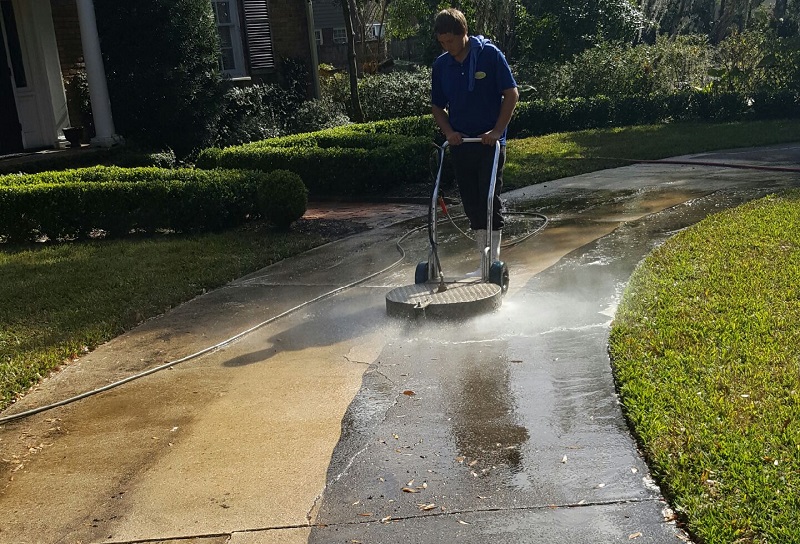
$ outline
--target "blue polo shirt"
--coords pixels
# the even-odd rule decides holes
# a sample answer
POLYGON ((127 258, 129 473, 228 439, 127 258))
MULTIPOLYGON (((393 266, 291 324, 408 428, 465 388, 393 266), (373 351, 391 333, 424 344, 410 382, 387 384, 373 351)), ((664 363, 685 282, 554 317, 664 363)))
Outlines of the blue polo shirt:
MULTIPOLYGON (((470 137, 477 137, 493 129, 499 116, 503 91, 517 86, 505 57, 499 49, 482 36, 469 37, 470 51, 462 63, 457 62, 449 53, 443 53, 434 62, 432 72, 432 104, 448 111, 449 121, 453 129, 470 137)), ((500 140, 501 145, 506 144, 506 130, 500 140)))

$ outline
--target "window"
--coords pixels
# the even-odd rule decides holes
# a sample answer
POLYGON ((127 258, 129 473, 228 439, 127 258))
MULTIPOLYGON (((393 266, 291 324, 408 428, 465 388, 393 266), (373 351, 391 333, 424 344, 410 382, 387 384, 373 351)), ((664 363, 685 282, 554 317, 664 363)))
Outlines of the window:
POLYGON ((315 37, 316 45, 319 46, 323 45, 323 34, 321 29, 317 29, 314 31, 315 37))
POLYGON ((347 43, 347 36, 345 28, 333 28, 333 43, 338 44, 342 44, 347 43))
POLYGON ((366 38, 368 41, 377 40, 384 36, 384 27, 379 23, 374 23, 370 25, 367 25, 366 32, 366 38))
POLYGON ((246 74, 239 16, 238 11, 237 0, 211 0, 220 40, 220 68, 223 74, 232 77, 242 77, 246 74))

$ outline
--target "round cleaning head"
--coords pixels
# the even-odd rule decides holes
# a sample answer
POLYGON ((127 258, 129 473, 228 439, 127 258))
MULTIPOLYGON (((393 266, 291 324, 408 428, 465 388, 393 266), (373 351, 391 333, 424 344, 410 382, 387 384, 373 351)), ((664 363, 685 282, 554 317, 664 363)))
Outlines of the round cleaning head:
POLYGON ((387 312, 389 316, 410 318, 426 317, 448 319, 462 319, 495 310, 501 306, 503 293, 500 285, 473 281, 446 282, 446 290, 441 291, 439 282, 423 283, 396 288, 386 295, 387 312))

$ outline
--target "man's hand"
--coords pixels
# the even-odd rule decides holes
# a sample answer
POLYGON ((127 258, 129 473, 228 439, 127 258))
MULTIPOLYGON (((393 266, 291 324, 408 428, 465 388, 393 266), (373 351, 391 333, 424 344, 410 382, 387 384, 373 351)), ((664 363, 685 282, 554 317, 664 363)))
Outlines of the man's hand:
POLYGON ((452 131, 446 135, 447 141, 450 146, 455 146, 459 145, 463 143, 463 137, 460 133, 455 131, 452 131))
POLYGON ((485 133, 481 135, 481 140, 484 145, 494 146, 501 137, 502 133, 495 130, 490 131, 485 133))

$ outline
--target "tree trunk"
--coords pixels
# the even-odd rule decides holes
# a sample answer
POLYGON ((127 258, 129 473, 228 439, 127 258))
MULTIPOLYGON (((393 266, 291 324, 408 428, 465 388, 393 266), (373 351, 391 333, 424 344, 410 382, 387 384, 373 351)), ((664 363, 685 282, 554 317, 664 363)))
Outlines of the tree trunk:
POLYGON ((364 121, 364 116, 360 101, 358 90, 358 82, 357 63, 355 47, 355 34, 353 28, 351 13, 351 0, 342 0, 342 5, 344 20, 346 25, 348 57, 348 67, 350 83, 351 107, 354 122, 360 123, 364 121))

